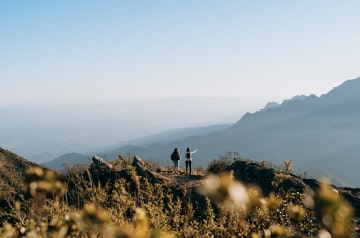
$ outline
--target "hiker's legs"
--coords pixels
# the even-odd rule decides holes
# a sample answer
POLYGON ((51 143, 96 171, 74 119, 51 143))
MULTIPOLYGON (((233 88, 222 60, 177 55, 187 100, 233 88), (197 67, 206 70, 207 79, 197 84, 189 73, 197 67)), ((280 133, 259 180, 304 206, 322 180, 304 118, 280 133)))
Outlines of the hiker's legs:
POLYGON ((192 161, 189 161, 189 173, 191 176, 191 167, 192 161))
POLYGON ((173 161, 174 165, 174 171, 176 174, 177 170, 177 165, 178 161, 176 160, 173 161))
POLYGON ((175 160, 174 162, 174 166, 175 170, 174 168, 176 174, 177 173, 178 173, 179 164, 179 160, 175 160))
MULTIPOLYGON (((188 169, 190 162, 191 161, 185 161, 186 169, 186 174, 188 174, 188 169)), ((191 169, 190 170, 191 172, 191 169)))

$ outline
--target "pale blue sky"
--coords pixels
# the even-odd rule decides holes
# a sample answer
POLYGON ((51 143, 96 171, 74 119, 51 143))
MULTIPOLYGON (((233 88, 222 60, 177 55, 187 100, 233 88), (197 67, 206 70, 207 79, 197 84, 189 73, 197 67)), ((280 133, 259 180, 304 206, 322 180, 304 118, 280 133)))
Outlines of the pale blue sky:
POLYGON ((115 101, 195 96, 216 97, 226 98, 231 97, 245 98, 250 102, 280 101, 300 94, 324 94, 344 81, 360 76, 360 1, 305 0, 301 1, 286 0, 262 1, 215 1, 211 0, 173 1, 92 1, 88 0, 40 1, 23 1, 5 0, 0 2, 0 105, 8 105, 28 103, 83 103, 97 101, 115 101))

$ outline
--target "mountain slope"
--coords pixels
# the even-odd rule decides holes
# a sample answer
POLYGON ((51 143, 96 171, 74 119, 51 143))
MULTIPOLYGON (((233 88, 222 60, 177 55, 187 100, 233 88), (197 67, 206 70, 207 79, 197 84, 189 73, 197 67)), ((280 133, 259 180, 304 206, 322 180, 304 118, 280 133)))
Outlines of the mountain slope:
POLYGON ((44 166, 54 169, 60 170, 65 166, 73 166, 79 164, 85 164, 89 163, 90 159, 90 156, 78 153, 72 152, 74 153, 68 153, 61 156, 53 160, 46 163, 43 163, 44 166))
POLYGON ((299 173, 305 172, 309 175, 318 178, 324 176, 332 178, 333 183, 344 186, 360 186, 360 177, 357 170, 360 164, 357 157, 360 153, 360 105, 360 78, 346 81, 326 94, 319 96, 311 95, 307 97, 295 97, 290 100, 285 100, 281 105, 261 110, 253 114, 247 113, 236 123, 231 127, 222 131, 203 136, 197 136, 173 143, 162 148, 149 148, 146 154, 140 154, 143 158, 156 157, 165 164, 168 159, 168 153, 176 146, 184 153, 186 147, 200 149, 194 156, 194 166, 200 165, 205 166, 212 160, 228 151, 239 152, 243 157, 258 161, 269 161, 275 164, 282 164, 284 160, 293 160, 293 166, 297 168, 299 173))
POLYGON ((166 144, 156 144, 145 147, 134 146, 130 147, 122 147, 118 149, 103 153, 109 160, 116 159, 119 154, 128 153, 137 154, 143 158, 170 165, 169 156, 174 147, 178 147, 183 154, 187 147, 198 150, 193 159, 193 166, 207 166, 209 162, 228 151, 239 152, 242 157, 258 161, 267 161, 277 164, 282 164, 284 160, 293 160, 293 166, 301 172, 305 172, 309 175, 318 178, 324 176, 332 178, 333 183, 343 186, 360 186, 360 176, 357 170, 360 164, 358 157, 360 153, 360 102, 360 78, 346 81, 326 94, 319 97, 314 95, 306 96, 297 96, 278 105, 273 104, 252 114, 248 113, 232 126, 224 130, 203 135, 193 136, 166 144))
POLYGON ((292 160, 295 167, 307 172, 312 175, 318 177, 325 175, 338 178, 337 184, 343 181, 354 186, 359 186, 360 177, 357 172, 357 168, 360 164, 357 160, 360 150, 360 110, 360 97, 358 93, 360 89, 360 78, 347 81, 332 90, 327 94, 317 97, 313 95, 304 99, 287 101, 275 108, 259 111, 253 114, 247 114, 232 127, 222 132, 209 136, 186 141, 188 145, 199 147, 199 155, 206 157, 219 153, 217 144, 222 145, 224 149, 239 152, 242 156, 259 161, 264 160, 279 164, 286 160, 292 160), (203 155, 202 150, 206 151, 203 155))
POLYGON ((38 166, 37 164, 30 162, 19 156, 11 152, 0 147, 0 182, 2 191, 11 190, 11 191, 15 190, 19 190, 23 189, 25 178, 25 172, 27 168, 34 166, 38 166))
POLYGON ((21 210, 27 212, 31 204, 25 197, 26 186, 25 179, 25 173, 28 168, 34 166, 39 166, 13 153, 0 147, 0 185, 1 189, 0 194, 0 216, 2 219, 0 222, 1 225, 4 220, 11 219, 15 217, 3 215, 6 214, 14 212, 14 207, 15 201, 21 202, 22 205, 21 210))
MULTIPOLYGON (((116 160, 120 154, 125 155, 129 153, 136 155, 145 155, 147 159, 151 159, 158 162, 164 162, 161 158, 168 157, 168 149, 173 147, 172 143, 184 140, 190 137, 203 135, 203 136, 218 132, 230 127, 230 124, 218 124, 220 125, 215 125, 199 127, 183 128, 168 130, 155 134, 138 138, 134 140, 126 142, 125 145, 111 146, 106 151, 95 151, 94 153, 101 155, 110 160, 116 160)), ((48 162, 43 163, 43 165, 54 169, 61 170, 65 164, 70 166, 78 164, 85 164, 89 163, 89 158, 94 154, 67 153, 48 162)))

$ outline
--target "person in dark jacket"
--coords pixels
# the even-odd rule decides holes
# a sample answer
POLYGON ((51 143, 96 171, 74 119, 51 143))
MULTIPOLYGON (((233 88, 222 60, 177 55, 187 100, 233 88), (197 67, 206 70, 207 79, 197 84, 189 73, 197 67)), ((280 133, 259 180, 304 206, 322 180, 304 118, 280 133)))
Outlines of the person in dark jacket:
POLYGON ((174 170, 175 174, 178 174, 179 172, 179 164, 181 159, 181 155, 178 149, 179 148, 175 148, 172 154, 171 155, 171 160, 173 161, 174 165, 174 170))

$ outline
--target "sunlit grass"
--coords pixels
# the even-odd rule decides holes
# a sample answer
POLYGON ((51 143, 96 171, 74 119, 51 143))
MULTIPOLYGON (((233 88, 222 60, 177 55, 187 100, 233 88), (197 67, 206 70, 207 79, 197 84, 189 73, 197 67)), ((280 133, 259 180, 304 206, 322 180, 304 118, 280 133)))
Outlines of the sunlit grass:
MULTIPOLYGON (((0 231, 0 237, 110 237, 139 237, 263 237, 352 237, 353 208, 324 181, 319 190, 303 193, 280 190, 264 196, 260 188, 255 185, 247 185, 235 179, 232 172, 223 169, 228 162, 219 160, 212 163, 213 168, 219 168, 219 173, 207 173, 202 184, 195 192, 190 189, 180 190, 174 185, 166 183, 152 182, 149 178, 138 176, 130 157, 120 157, 118 161, 114 161, 112 171, 104 173, 100 168, 70 168, 59 176, 54 171, 36 167, 27 170, 27 192, 32 205, 26 214, 21 207, 26 205, 14 200, 13 212, 1 213, 2 218, 6 215, 16 218, 11 220, 3 219, 0 231)), ((291 163, 286 163, 286 174, 279 173, 274 179, 273 184, 277 185, 281 179, 290 179, 291 163)), ((145 168, 161 172, 167 169, 157 169, 159 165, 147 164, 145 168)), ((199 175, 207 172, 199 168, 199 175)))

